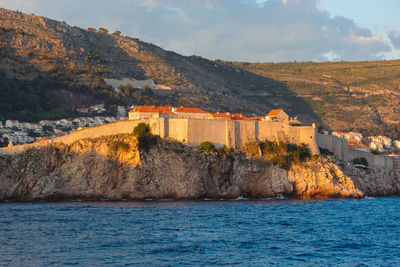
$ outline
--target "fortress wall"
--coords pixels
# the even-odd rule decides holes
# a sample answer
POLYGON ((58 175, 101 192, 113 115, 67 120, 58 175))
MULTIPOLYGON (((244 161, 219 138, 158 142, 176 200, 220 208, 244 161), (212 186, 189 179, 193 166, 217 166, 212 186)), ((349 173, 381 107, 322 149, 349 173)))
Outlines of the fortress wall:
POLYGON ((317 134, 318 138, 318 143, 319 147, 326 149, 333 153, 336 158, 342 161, 349 162, 357 158, 362 158, 362 157, 366 158, 369 164, 369 167, 374 168, 380 168, 393 169, 394 165, 393 163, 394 161, 393 157, 386 156, 382 155, 376 155, 372 153, 353 149, 349 148, 347 140, 330 135, 317 134))
POLYGON ((384 155, 376 155, 372 153, 358 150, 352 149, 349 148, 346 155, 346 161, 350 163, 353 159, 365 157, 369 163, 369 167, 376 168, 380 168, 393 169, 393 157, 389 157, 384 155))
POLYGON ((188 131, 187 129, 188 138, 187 139, 189 144, 193 145, 197 145, 205 141, 209 141, 213 143, 217 146, 222 146, 226 144, 226 135, 225 133, 226 125, 225 121, 221 120, 214 120, 192 119, 188 119, 188 131))
POLYGON ((333 153, 336 158, 340 160, 345 161, 345 156, 347 153, 348 148, 348 144, 346 140, 344 139, 339 138, 335 136, 329 135, 325 135, 317 133, 317 136, 318 146, 324 149, 326 149, 333 153))
POLYGON ((235 145, 236 148, 239 148, 246 143, 252 141, 257 140, 256 127, 256 121, 248 121, 240 120, 238 121, 234 121, 235 125, 236 132, 235 145))
POLYGON ((299 145, 303 143, 308 145, 309 148, 312 155, 320 155, 317 138, 317 129, 311 126, 289 126, 290 128, 294 130, 295 131, 289 131, 289 133, 294 132, 292 136, 289 136, 289 139, 294 139, 295 143, 299 145))
POLYGON ((167 136, 176 140, 184 143, 188 143, 188 119, 183 119, 171 118, 167 120, 168 122, 168 132, 167 136))
POLYGON ((150 132, 155 135, 159 135, 160 137, 165 138, 166 136, 165 128, 166 120, 165 118, 158 118, 156 119, 149 119, 147 123, 150 125, 150 132))
POLYGON ((278 138, 279 141, 286 142, 299 145, 303 143, 307 144, 310 150, 313 155, 320 155, 319 151, 316 134, 316 129, 311 126, 291 126, 285 122, 273 121, 260 121, 258 125, 258 139, 261 141, 267 140, 270 141, 274 141, 278 138))
POLYGON ((225 120, 225 145, 228 147, 234 148, 236 147, 235 128, 235 122, 230 120, 225 120))
POLYGON ((80 139, 89 138, 95 138, 103 136, 118 134, 128 134, 132 133, 134 128, 141 122, 149 123, 149 120, 134 120, 132 121, 128 120, 126 121, 122 121, 111 123, 105 124, 98 126, 93 127, 85 128, 81 130, 77 130, 67 135, 47 141, 48 142, 60 142, 66 144, 70 144, 80 139))
POLYGON ((276 141, 276 138, 281 141, 285 141, 283 142, 289 141, 288 138, 287 134, 289 125, 287 123, 276 121, 259 121, 258 124, 258 137, 259 141, 266 141, 264 140, 272 141, 276 141))

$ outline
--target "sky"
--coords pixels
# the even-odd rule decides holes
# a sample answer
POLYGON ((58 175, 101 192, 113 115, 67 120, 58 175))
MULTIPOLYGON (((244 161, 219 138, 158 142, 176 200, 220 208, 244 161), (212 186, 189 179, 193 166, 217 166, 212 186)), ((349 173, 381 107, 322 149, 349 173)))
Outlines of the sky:
POLYGON ((0 7, 16 10, 31 14, 39 15, 66 22, 70 25, 85 28, 92 27, 96 28, 103 27, 111 31, 120 30, 122 34, 156 44, 161 47, 187 56, 196 55, 211 59, 257 62, 316 61, 350 61, 396 59, 400 58, 400 17, 397 13, 400 9, 400 0, 188 0, 0 0, 0 7))

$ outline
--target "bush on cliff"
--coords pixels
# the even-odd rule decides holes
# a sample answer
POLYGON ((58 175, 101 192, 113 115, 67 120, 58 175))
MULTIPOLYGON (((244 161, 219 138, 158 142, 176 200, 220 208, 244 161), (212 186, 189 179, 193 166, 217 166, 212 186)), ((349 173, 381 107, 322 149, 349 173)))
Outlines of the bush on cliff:
POLYGON ((259 143, 256 141, 248 142, 242 146, 241 150, 243 151, 248 155, 254 158, 261 158, 265 160, 271 161, 273 164, 278 165, 284 168, 290 168, 291 163, 297 163, 305 161, 311 158, 311 155, 308 146, 305 144, 295 145, 297 144, 290 144, 279 142, 272 142, 267 140, 259 143))
POLYGON ((215 147, 213 143, 212 145, 212 143, 208 141, 205 141, 201 143, 198 148, 199 151, 205 153, 214 153, 216 152, 216 148, 215 147))
POLYGON ((158 142, 159 136, 152 135, 150 132, 150 125, 145 123, 140 123, 134 128, 133 133, 138 139, 139 148, 144 150, 148 152, 150 148, 158 142))

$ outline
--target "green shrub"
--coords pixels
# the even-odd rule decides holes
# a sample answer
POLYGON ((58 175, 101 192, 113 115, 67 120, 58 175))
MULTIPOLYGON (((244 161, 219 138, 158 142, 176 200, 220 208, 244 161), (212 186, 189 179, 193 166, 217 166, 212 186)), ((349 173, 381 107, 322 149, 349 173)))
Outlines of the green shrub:
POLYGON ((293 162, 297 163, 305 161, 311 159, 311 154, 307 145, 303 143, 299 145, 293 144, 289 144, 278 142, 272 142, 267 140, 260 143, 260 147, 262 151, 262 158, 270 161, 274 164, 288 169, 293 162))
POLYGON ((199 151, 205 153, 211 153, 216 152, 216 148, 215 147, 213 143, 212 145, 212 143, 208 141, 205 141, 201 143, 198 148, 199 151))
POLYGON ((144 150, 148 152, 150 148, 156 144, 157 144, 159 137, 159 136, 152 135, 150 132, 150 125, 145 123, 140 123, 133 129, 133 134, 138 138, 139 148, 144 150))
POLYGON ((246 142, 241 148, 241 150, 247 154, 249 156, 257 158, 261 158, 262 155, 260 145, 257 141, 252 141, 250 142, 246 142))
POLYGON ((130 145, 122 141, 117 141, 115 142, 114 142, 112 146, 112 150, 115 152, 121 149, 121 150, 128 151, 130 149, 130 145))
POLYGON ((150 135, 150 125, 145 123, 140 123, 134 128, 133 133, 134 135, 138 137, 143 137, 149 135, 150 135))

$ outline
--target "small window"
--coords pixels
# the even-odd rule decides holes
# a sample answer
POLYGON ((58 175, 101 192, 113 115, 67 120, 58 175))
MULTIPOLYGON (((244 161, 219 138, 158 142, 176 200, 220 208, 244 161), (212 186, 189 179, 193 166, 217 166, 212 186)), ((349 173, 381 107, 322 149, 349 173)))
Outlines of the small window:
POLYGON ((311 139, 314 137, 310 136, 311 139))

